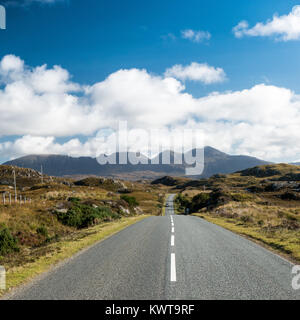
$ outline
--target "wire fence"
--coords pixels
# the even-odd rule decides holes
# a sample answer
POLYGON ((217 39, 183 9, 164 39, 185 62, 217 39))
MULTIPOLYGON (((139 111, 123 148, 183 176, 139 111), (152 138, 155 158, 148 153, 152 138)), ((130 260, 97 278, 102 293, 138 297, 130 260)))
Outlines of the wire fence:
POLYGON ((3 192, 2 195, 1 200, 1 204, 6 205, 18 204, 23 205, 30 204, 32 203, 32 199, 23 195, 15 195, 9 192, 3 192))

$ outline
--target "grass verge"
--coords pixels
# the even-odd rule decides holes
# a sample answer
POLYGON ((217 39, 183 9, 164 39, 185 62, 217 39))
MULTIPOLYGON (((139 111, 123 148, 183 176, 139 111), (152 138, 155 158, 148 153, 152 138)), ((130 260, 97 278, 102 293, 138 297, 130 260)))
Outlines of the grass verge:
POLYGON ((174 213, 177 215, 181 215, 185 213, 184 212, 182 209, 181 207, 180 209, 180 204, 177 200, 176 202, 176 198, 178 197, 178 194, 176 194, 176 195, 173 202, 174 209, 174 213))
POLYGON ((257 243, 262 245, 268 249, 282 256, 290 261, 294 263, 300 263, 300 244, 298 235, 295 233, 294 235, 290 233, 288 234, 280 233, 278 234, 274 233, 271 237, 270 234, 266 234, 262 231, 261 227, 251 226, 244 225, 240 223, 233 219, 221 217, 215 217, 202 214, 196 213, 192 215, 202 218, 209 222, 213 223, 233 232, 252 240, 257 243))
POLYGON ((117 221, 100 224, 85 230, 80 231, 76 233, 76 237, 63 239, 62 241, 48 245, 51 247, 50 253, 41 257, 32 263, 28 263, 22 266, 12 268, 8 270, 6 274, 7 290, 3 291, 0 291, 0 297, 2 296, 10 290, 15 287, 28 282, 36 276, 49 270, 53 266, 62 261, 73 256, 81 250, 86 248, 110 236, 135 223, 147 217, 146 215, 133 217, 123 218, 117 221))

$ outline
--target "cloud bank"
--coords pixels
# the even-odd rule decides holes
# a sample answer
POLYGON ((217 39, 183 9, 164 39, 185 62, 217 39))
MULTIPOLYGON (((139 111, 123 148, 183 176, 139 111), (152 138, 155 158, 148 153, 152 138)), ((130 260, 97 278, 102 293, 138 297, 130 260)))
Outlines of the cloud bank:
POLYGON ((286 15, 279 16, 275 14, 272 19, 264 23, 258 22, 254 27, 250 28, 247 21, 241 21, 238 25, 233 28, 234 33, 237 38, 241 38, 245 36, 252 36, 275 37, 279 41, 300 40, 300 6, 298 5, 293 7, 292 11, 286 15))
POLYGON ((300 118, 300 96, 289 89, 270 85, 260 84, 240 91, 226 92, 215 92, 197 99, 187 92, 181 79, 205 77, 185 71, 186 67, 181 68, 185 73, 177 75, 177 79, 167 71, 165 75, 154 75, 143 69, 123 69, 109 75, 106 79, 89 86, 84 86, 73 81, 68 71, 59 66, 47 67, 48 66, 29 67, 19 58, 13 55, 7 55, 0 62, 0 147, 1 158, 12 158, 31 153, 47 154, 53 153, 77 156, 82 155, 96 156, 103 148, 103 133, 115 128, 118 120, 127 120, 129 129, 136 128, 151 129, 156 128, 165 129, 166 137, 169 129, 189 129, 193 128, 201 130, 206 144, 234 154, 247 154, 275 161, 285 158, 300 159, 300 132, 299 128, 300 118), (59 142, 62 137, 64 142, 59 142))

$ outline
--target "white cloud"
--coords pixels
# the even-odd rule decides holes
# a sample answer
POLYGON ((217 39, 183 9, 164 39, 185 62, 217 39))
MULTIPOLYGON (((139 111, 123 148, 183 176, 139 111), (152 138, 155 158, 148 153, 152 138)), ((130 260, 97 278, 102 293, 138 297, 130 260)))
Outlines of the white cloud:
POLYGON ((92 107, 84 104, 85 103, 72 92, 82 90, 78 84, 71 82, 69 72, 58 66, 48 69, 46 65, 40 67, 32 68, 25 67, 23 62, 20 58, 10 55, 3 58, 0 63, 0 83, 4 84, 4 88, 0 92, 0 109, 1 113, 0 124, 0 135, 11 135, 15 134, 20 135, 26 134, 43 135, 53 134, 58 136, 75 134, 79 131, 86 134, 92 131, 97 127, 95 121, 96 111, 92 110, 92 107), (82 120, 92 123, 91 128, 84 127, 78 130, 78 126, 82 127, 82 120))
POLYGON ((24 66, 24 61, 17 57, 13 55, 7 55, 1 60, 0 67, 2 74, 5 74, 14 71, 19 72, 23 70, 24 66))
POLYGON ((170 76, 157 76, 150 74, 145 70, 133 69, 117 71, 102 81, 90 86, 82 86, 72 81, 68 71, 58 66, 51 68, 44 66, 32 68, 26 66, 20 58, 9 56, 2 59, 0 63, 0 136, 4 142, 0 143, 0 158, 9 158, 32 153, 52 153, 96 156, 105 146, 101 134, 111 128, 115 128, 118 120, 127 120, 129 128, 151 129, 156 128, 171 129, 196 128, 202 130, 206 145, 211 145, 226 152, 248 154, 269 160, 300 159, 300 132, 299 128, 300 118, 300 97, 291 90, 270 85, 260 84, 245 90, 221 93, 216 92, 198 99, 186 92, 183 82, 170 76), (74 137, 78 135, 85 137, 85 143, 74 137), (57 137, 65 137, 63 144, 58 142, 57 137), (13 140, 9 136, 20 136, 13 140))
POLYGON ((173 78, 165 78, 158 76, 151 75, 145 70, 131 69, 129 70, 121 70, 112 74, 102 82, 96 84, 89 88, 87 92, 90 96, 92 105, 101 112, 101 117, 110 120, 117 119, 126 120, 134 126, 159 127, 182 120, 182 107, 185 105, 194 105, 193 96, 183 92, 185 87, 181 82, 173 78))
POLYGON ((243 37, 246 33, 249 26, 249 23, 246 21, 244 20, 240 22, 239 21, 238 25, 236 25, 233 29, 233 31, 236 37, 239 38, 243 37))
POLYGON ((187 39, 194 42, 199 43, 205 41, 203 40, 208 40, 211 38, 211 34, 209 33, 210 32, 198 30, 200 31, 190 29, 186 29, 186 30, 181 31, 182 38, 187 39))
POLYGON ((298 5, 293 7, 292 11, 286 15, 279 16, 275 14, 272 19, 264 23, 258 22, 254 27, 250 28, 247 21, 242 21, 232 29, 236 37, 240 38, 244 36, 275 36, 278 41, 300 40, 300 6, 298 5))
POLYGON ((216 83, 225 81, 226 75, 222 68, 216 68, 209 65, 205 63, 201 64, 194 62, 187 66, 176 65, 166 70, 165 75, 167 77, 173 77, 177 79, 183 80, 200 81, 206 84, 216 83))
POLYGON ((77 139, 71 139, 65 143, 60 144, 55 141, 55 137, 51 136, 46 137, 26 135, 12 142, 8 142, 0 144, 0 150, 1 156, 4 156, 8 158, 13 158, 29 154, 68 154, 74 156, 83 156, 81 155, 94 156, 96 151, 97 150, 91 150, 90 143, 83 144, 77 139))

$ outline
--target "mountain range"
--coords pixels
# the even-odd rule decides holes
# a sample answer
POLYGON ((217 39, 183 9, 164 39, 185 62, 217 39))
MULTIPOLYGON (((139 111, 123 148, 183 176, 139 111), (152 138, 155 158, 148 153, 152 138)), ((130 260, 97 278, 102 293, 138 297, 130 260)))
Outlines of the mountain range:
MULTIPOLYGON (((110 164, 100 165, 96 158, 88 157, 80 157, 76 158, 64 155, 29 155, 13 160, 4 163, 4 165, 12 165, 25 168, 29 168, 40 171, 42 165, 44 174, 55 176, 86 176, 90 175, 142 179, 150 179, 163 175, 184 176, 186 164, 174 164, 175 153, 171 152, 171 164, 139 164, 134 165, 130 164, 116 164, 117 165, 110 164)), ((236 155, 230 155, 210 147, 205 147, 204 152, 205 164, 203 174, 200 176, 204 178, 217 174, 223 174, 230 173, 260 165, 268 164, 268 162, 250 156, 236 155)), ((165 153, 162 153, 157 156, 160 162, 165 153)), ((116 154, 117 163, 119 162, 120 154, 116 154)), ((143 156, 144 161, 150 163, 149 159, 143 156)))

